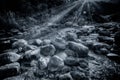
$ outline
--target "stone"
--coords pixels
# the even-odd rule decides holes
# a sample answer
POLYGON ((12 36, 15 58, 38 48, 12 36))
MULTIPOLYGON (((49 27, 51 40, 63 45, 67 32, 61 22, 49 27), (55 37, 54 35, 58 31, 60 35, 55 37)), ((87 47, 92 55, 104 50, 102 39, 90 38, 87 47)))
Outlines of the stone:
POLYGON ((65 66, 61 69, 61 73, 64 73, 62 74, 67 73, 71 71, 71 67, 69 66, 65 66))
POLYGON ((12 47, 15 48, 23 47, 29 44, 28 43, 27 41, 23 39, 20 39, 18 40, 12 44, 12 47))
POLYGON ((11 77, 17 75, 20 71, 20 64, 16 62, 14 63, 8 64, 0 67, 0 79, 5 79, 3 78, 11 77))
POLYGON ((54 46, 52 45, 44 45, 46 46, 42 46, 40 52, 42 55, 46 56, 50 56, 54 55, 56 50, 54 46))
POLYGON ((6 53, 0 54, 0 66, 3 65, 15 62, 19 60, 21 56, 20 55, 13 52, 8 52, 6 53))
POLYGON ((77 38, 77 34, 72 32, 66 32, 66 34, 65 39, 69 41, 75 41, 77 38))
POLYGON ((49 39, 44 39, 42 43, 42 45, 47 45, 51 44, 51 40, 49 39))
POLYGON ((37 48, 37 47, 33 45, 29 45, 27 41, 23 39, 21 39, 17 41, 12 44, 12 48, 14 49, 18 49, 19 52, 24 52, 28 50, 32 50, 37 48))
POLYGON ((104 36, 99 36, 98 38, 100 42, 103 42, 109 44, 113 44, 114 40, 115 39, 110 37, 104 36))
POLYGON ((79 59, 79 67, 80 67, 85 70, 86 69, 89 67, 88 62, 87 60, 83 59, 79 59))
POLYGON ((59 80, 73 80, 70 74, 71 73, 65 73, 67 74, 63 74, 59 76, 59 80))
POLYGON ((52 41, 52 44, 57 48, 55 49, 62 50, 66 49, 66 42, 61 38, 56 38, 56 39, 52 41))
POLYGON ((42 70, 46 68, 47 68, 48 64, 49 60, 50 62, 50 57, 41 57, 38 61, 38 67, 42 70))
POLYGON ((50 60, 48 64, 48 70, 52 72, 57 71, 59 71, 64 65, 64 61, 60 58, 57 56, 53 56, 50 60))
POLYGON ((101 54, 105 55, 109 53, 109 51, 105 48, 101 48, 100 51, 101 54))
POLYGON ((86 75, 84 73, 76 71, 71 71, 70 73, 73 79, 74 80, 90 80, 88 79, 87 79, 86 75))
POLYGON ((27 61, 38 60, 40 57, 40 49, 39 48, 35 50, 31 50, 24 52, 26 53, 22 55, 21 60, 21 61, 25 62, 23 61, 27 61))
POLYGON ((78 66, 79 64, 79 59, 73 58, 74 57, 69 57, 65 59, 64 64, 68 66, 78 66))
POLYGON ((31 45, 41 46, 43 41, 40 39, 36 39, 31 41, 30 42, 31 45))
POLYGON ((75 53, 76 51, 76 55, 81 58, 87 57, 88 55, 89 50, 88 47, 87 47, 80 43, 73 42, 69 42, 68 44, 68 48, 74 51, 75 53))
POLYGON ((97 42, 96 41, 93 45, 93 47, 92 47, 94 51, 96 50, 100 50, 102 48, 110 49, 110 46, 108 44, 97 42))
POLYGON ((57 56, 63 60, 65 60, 68 56, 65 52, 61 52, 55 55, 57 56))
POLYGON ((120 56, 116 54, 112 53, 111 53, 107 54, 107 56, 108 58, 117 62, 120 63, 120 56))

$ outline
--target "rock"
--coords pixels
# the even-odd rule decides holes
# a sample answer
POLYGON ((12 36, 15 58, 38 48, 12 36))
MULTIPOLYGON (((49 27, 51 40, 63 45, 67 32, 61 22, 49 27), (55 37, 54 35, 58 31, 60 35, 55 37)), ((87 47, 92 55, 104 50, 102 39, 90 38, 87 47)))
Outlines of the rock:
POLYGON ((24 46, 28 45, 28 42, 27 41, 23 39, 19 39, 19 40, 13 43, 12 46, 14 48, 24 47, 24 46))
POLYGON ((119 47, 120 47, 120 31, 116 33, 114 37, 115 41, 115 44, 119 47))
POLYGON ((63 74, 59 76, 59 80, 73 80, 70 74, 68 73, 64 74, 63 74))
POLYGON ((13 52, 8 52, 6 53, 0 54, 0 66, 3 65, 15 62, 19 60, 21 56, 20 55, 13 52))
POLYGON ((70 73, 73 79, 74 80, 90 80, 88 79, 87 78, 84 73, 76 71, 71 71, 70 73))
POLYGON ((32 45, 41 46, 43 41, 40 39, 33 39, 35 40, 30 40, 28 43, 32 45))
POLYGON ((101 48, 100 51, 101 54, 105 55, 109 53, 109 51, 105 48, 101 48))
POLYGON ((71 41, 75 41, 73 40, 77 39, 77 34, 76 34, 72 32, 67 32, 65 38, 66 40, 71 41))
POLYGON ((109 44, 113 44, 114 40, 114 38, 103 36, 99 36, 98 38, 100 42, 103 42, 109 44))
POLYGON ((42 43, 42 45, 47 45, 51 44, 51 40, 47 39, 44 39, 42 43))
POLYGON ((14 49, 18 49, 19 52, 24 52, 28 50, 32 50, 38 48, 36 46, 30 45, 29 45, 27 41, 23 39, 21 39, 17 41, 12 44, 12 48, 14 49))
POLYGON ((17 63, 13 63, 5 65, 0 67, 0 79, 5 79, 3 78, 11 77, 17 75, 20 71, 20 64, 16 62, 17 63))
POLYGON ((107 54, 107 57, 112 60, 117 61, 115 62, 120 63, 120 56, 116 54, 112 53, 108 53, 110 54, 107 54))
POLYGON ((38 60, 40 57, 40 49, 39 48, 35 50, 31 50, 24 52, 26 53, 22 55, 21 60, 22 62, 27 61, 38 60))
POLYGON ((64 73, 62 74, 67 73, 71 71, 71 67, 67 66, 65 66, 61 69, 61 73, 64 73))
POLYGON ((89 50, 88 47, 87 47, 80 43, 73 42, 69 42, 68 45, 69 49, 70 49, 77 53, 76 55, 81 58, 81 57, 84 58, 82 57, 87 57, 88 55, 89 50))
POLYGON ((84 26, 82 26, 82 30, 83 28, 84 32, 91 33, 95 28, 95 26, 89 25, 90 26, 86 25, 84 26))
POLYGON ((79 59, 73 58, 74 57, 69 57, 65 59, 64 64, 68 66, 78 66, 79 64, 79 59))
POLYGON ((101 30, 98 32, 100 36, 110 36, 111 32, 107 30, 101 30))
POLYGON ((97 42, 96 41, 93 45, 93 47, 92 47, 94 51, 99 50, 102 48, 110 49, 110 46, 108 44, 97 42))
POLYGON ((38 61, 38 67, 42 70, 46 68, 47 68, 48 62, 50 61, 50 57, 41 57, 38 61))
POLYGON ((66 49, 66 42, 61 38, 56 38, 53 42, 52 40, 52 44, 57 48, 55 49, 62 50, 66 49))
POLYGON ((86 69, 89 67, 88 62, 87 60, 83 59, 79 59, 79 67, 80 67, 85 70, 86 69))
POLYGON ((52 45, 44 45, 46 46, 42 46, 41 49, 40 53, 45 56, 50 56, 54 55, 56 50, 54 46, 52 45))
POLYGON ((48 64, 48 70, 52 72, 60 70, 64 65, 64 61, 60 58, 57 56, 53 56, 50 60, 48 64))
POLYGON ((63 60, 64 60, 68 57, 66 53, 65 52, 61 52, 55 55, 57 56, 63 60))

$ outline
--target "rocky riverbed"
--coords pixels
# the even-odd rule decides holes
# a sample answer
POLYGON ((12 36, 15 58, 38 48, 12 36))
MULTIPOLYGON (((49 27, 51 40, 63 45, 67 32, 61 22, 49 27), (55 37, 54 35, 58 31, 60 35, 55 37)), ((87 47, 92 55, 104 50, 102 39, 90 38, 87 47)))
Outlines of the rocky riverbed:
POLYGON ((56 26, 52 25, 43 31, 42 36, 40 35, 36 35, 38 36, 30 39, 21 38, 21 39, 13 38, 9 40, 11 44, 10 49, 4 50, 0 56, 0 79, 7 80, 120 80, 120 64, 119 66, 120 61, 119 46, 120 46, 119 42, 120 38, 120 32, 119 34, 120 27, 119 23, 114 23, 109 23, 100 24, 92 25, 86 25, 82 26, 69 24, 67 23, 63 25, 61 23, 60 25, 56 24, 56 26))

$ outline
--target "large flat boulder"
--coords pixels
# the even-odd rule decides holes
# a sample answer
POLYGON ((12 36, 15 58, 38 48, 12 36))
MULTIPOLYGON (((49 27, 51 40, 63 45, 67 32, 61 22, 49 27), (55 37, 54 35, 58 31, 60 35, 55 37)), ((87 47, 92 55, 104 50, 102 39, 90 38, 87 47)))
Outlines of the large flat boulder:
POLYGON ((89 50, 88 47, 87 47, 80 43, 73 42, 69 42, 68 45, 69 49, 73 50, 76 54, 76 56, 80 57, 81 58, 87 57, 88 55, 89 50))

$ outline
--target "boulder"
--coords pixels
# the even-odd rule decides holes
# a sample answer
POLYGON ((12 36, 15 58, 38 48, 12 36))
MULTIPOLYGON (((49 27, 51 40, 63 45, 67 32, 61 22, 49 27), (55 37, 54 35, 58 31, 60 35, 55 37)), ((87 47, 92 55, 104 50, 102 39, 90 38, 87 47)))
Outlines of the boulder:
POLYGON ((110 37, 104 36, 99 36, 98 39, 101 43, 102 42, 109 44, 113 44, 114 40, 115 39, 110 37))
POLYGON ((70 72, 71 70, 71 66, 65 66, 61 69, 61 73, 65 74, 66 73, 70 72))
POLYGON ((68 56, 65 52, 61 52, 55 55, 57 56, 63 60, 65 60, 68 56))
POLYGON ((60 75, 58 80, 73 80, 70 74, 71 73, 68 73, 60 75))
POLYGON ((52 72, 61 70, 61 69, 64 65, 64 61, 60 58, 57 56, 53 56, 50 60, 48 64, 48 70, 52 72))
POLYGON ((47 68, 48 62, 50 61, 50 57, 41 57, 38 61, 38 67, 42 70, 46 68, 47 68))
POLYGON ((43 41, 40 39, 36 39, 28 41, 29 44, 32 45, 41 46, 41 45, 43 41))
POLYGON ((76 71, 71 71, 70 73, 73 79, 74 80, 90 80, 88 79, 87 79, 86 75, 84 73, 76 71))
POLYGON ((42 45, 47 45, 51 44, 51 40, 49 39, 44 39, 42 43, 42 45))
POLYGON ((79 59, 73 58, 74 57, 69 57, 65 59, 64 64, 68 66, 78 66, 79 64, 79 59))
POLYGON ((120 56, 116 54, 112 53, 108 53, 110 54, 106 54, 108 55, 106 56, 112 60, 116 61, 116 62, 120 63, 120 56))
POLYGON ((55 49, 62 50, 66 49, 66 42, 61 38, 56 38, 56 39, 52 41, 52 44, 57 48, 55 49))
POLYGON ((93 45, 92 49, 95 50, 93 51, 100 50, 102 48, 110 49, 110 46, 108 44, 97 42, 96 41, 93 45))
POLYGON ((39 48, 35 50, 31 50, 24 52, 26 53, 22 55, 21 60, 22 62, 27 61, 38 60, 40 57, 40 49, 39 48))
POLYGON ((20 71, 20 64, 16 62, 17 63, 13 63, 5 65, 0 67, 0 79, 5 79, 3 78, 11 77, 17 75, 20 71))
POLYGON ((54 46, 52 45, 44 45, 46 46, 42 46, 40 52, 42 55, 46 56, 50 56, 54 55, 56 50, 54 46))
POLYGON ((75 41, 77 38, 77 34, 72 32, 66 32, 66 34, 65 39, 69 41, 75 41))
POLYGON ((8 52, 6 53, 0 54, 0 66, 3 65, 15 62, 19 60, 21 56, 20 55, 13 52, 8 52))
POLYGON ((28 43, 27 41, 23 39, 20 39, 18 40, 12 44, 12 48, 16 48, 23 47, 29 44, 28 43))
POLYGON ((75 55, 81 58, 87 57, 88 55, 89 50, 88 47, 87 47, 80 43, 73 42, 69 42, 68 44, 68 48, 72 50, 77 54, 75 55))
POLYGON ((37 47, 33 45, 29 45, 27 41, 23 39, 21 39, 17 41, 12 44, 12 48, 14 49, 18 49, 19 52, 24 52, 28 50, 32 50, 37 48, 37 47))

